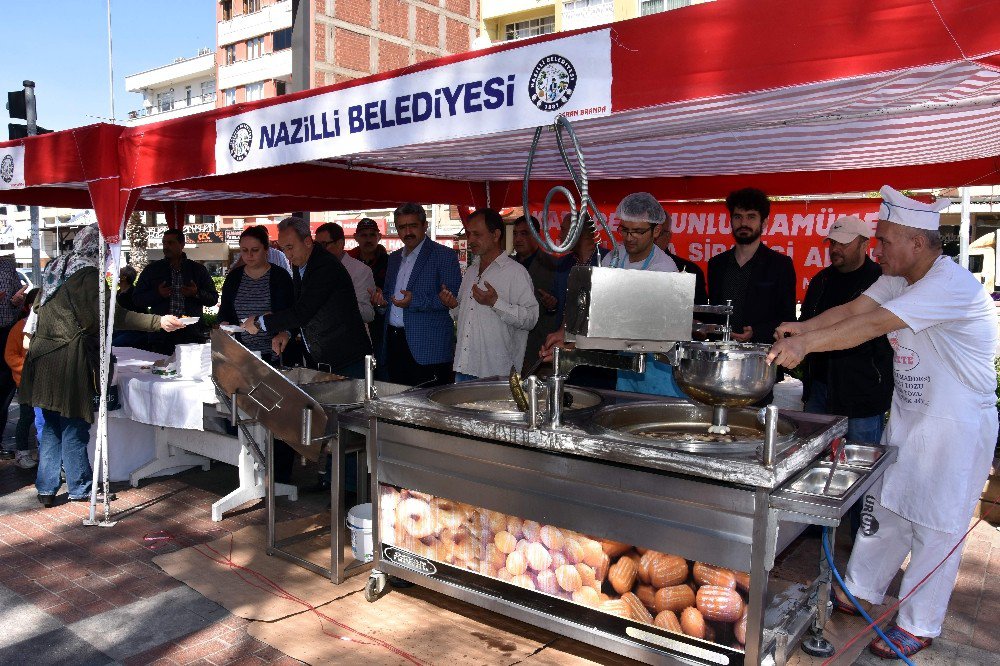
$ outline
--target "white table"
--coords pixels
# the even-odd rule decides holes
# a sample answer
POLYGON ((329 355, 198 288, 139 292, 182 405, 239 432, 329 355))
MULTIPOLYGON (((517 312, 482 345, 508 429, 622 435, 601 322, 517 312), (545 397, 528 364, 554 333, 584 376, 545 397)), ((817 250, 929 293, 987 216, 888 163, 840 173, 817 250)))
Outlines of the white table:
MULTIPOLYGON (((134 488, 141 479, 175 473, 194 466, 208 470, 211 459, 233 465, 239 468, 239 486, 212 505, 212 520, 221 521, 224 512, 265 496, 264 468, 254 460, 243 432, 233 436, 205 428, 206 418, 227 418, 227 407, 219 405, 211 379, 188 379, 154 375, 149 368, 153 362, 165 357, 136 349, 116 347, 118 385, 123 408, 109 414, 109 474, 112 481, 128 479, 134 488)), ((297 487, 285 484, 276 484, 275 493, 297 500, 297 487)), ((263 447, 268 433, 261 426, 249 427, 251 436, 263 447)), ((93 440, 90 449, 93 460, 93 440)))

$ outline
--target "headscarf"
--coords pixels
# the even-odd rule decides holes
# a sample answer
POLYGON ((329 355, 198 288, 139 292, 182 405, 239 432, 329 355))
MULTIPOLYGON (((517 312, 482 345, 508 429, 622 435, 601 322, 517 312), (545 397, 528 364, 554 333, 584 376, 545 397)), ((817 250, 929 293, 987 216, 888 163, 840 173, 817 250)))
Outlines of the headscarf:
POLYGON ((98 225, 95 223, 81 229, 76 235, 73 241, 73 249, 49 263, 42 275, 42 289, 40 304, 44 305, 53 297, 61 286, 75 273, 84 268, 91 267, 98 268, 99 254, 99 245, 102 241, 98 225))

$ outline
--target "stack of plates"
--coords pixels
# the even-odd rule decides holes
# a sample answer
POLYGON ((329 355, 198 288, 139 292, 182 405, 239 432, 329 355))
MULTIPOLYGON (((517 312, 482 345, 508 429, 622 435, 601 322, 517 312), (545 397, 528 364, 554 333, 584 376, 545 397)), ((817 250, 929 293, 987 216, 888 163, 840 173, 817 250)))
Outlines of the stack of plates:
POLYGON ((180 344, 175 347, 174 358, 178 375, 185 378, 198 379, 211 375, 211 343, 202 344, 180 344))

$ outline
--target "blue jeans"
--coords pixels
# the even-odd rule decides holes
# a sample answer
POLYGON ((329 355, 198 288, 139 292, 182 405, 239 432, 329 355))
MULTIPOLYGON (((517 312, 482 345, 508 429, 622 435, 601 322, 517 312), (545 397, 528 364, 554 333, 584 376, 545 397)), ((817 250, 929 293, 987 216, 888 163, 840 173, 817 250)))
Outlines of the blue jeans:
MULTIPOLYGON (((846 438, 847 442, 866 443, 879 443, 884 429, 884 415, 876 415, 870 417, 848 418, 848 427, 846 438)), ((826 383, 815 381, 810 381, 810 397, 804 406, 803 411, 811 413, 827 414, 828 390, 826 383)))
POLYGON ((42 409, 45 421, 39 444, 39 461, 36 480, 36 488, 39 495, 55 495, 61 486, 60 469, 64 469, 69 495, 73 499, 89 497, 92 485, 92 468, 88 457, 87 448, 89 441, 90 424, 79 418, 67 418, 56 412, 42 409))
POLYGON ((455 375, 455 383, 474 381, 478 380, 478 377, 464 373, 456 372, 455 375))

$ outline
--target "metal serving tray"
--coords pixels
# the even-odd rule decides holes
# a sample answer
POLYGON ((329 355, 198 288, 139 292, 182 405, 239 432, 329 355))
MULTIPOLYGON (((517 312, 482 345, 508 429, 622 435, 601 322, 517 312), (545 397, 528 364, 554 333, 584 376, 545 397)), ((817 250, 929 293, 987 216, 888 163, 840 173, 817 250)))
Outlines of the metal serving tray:
POLYGON ((814 522, 814 524, 837 525, 850 508, 883 474, 886 468, 896 460, 897 448, 878 446, 880 453, 875 463, 867 468, 846 466, 842 461, 834 471, 833 463, 828 461, 818 461, 798 474, 771 494, 771 507, 795 514, 805 514, 810 519, 797 522, 814 522), (832 470, 835 474, 825 495, 823 491, 832 470))

